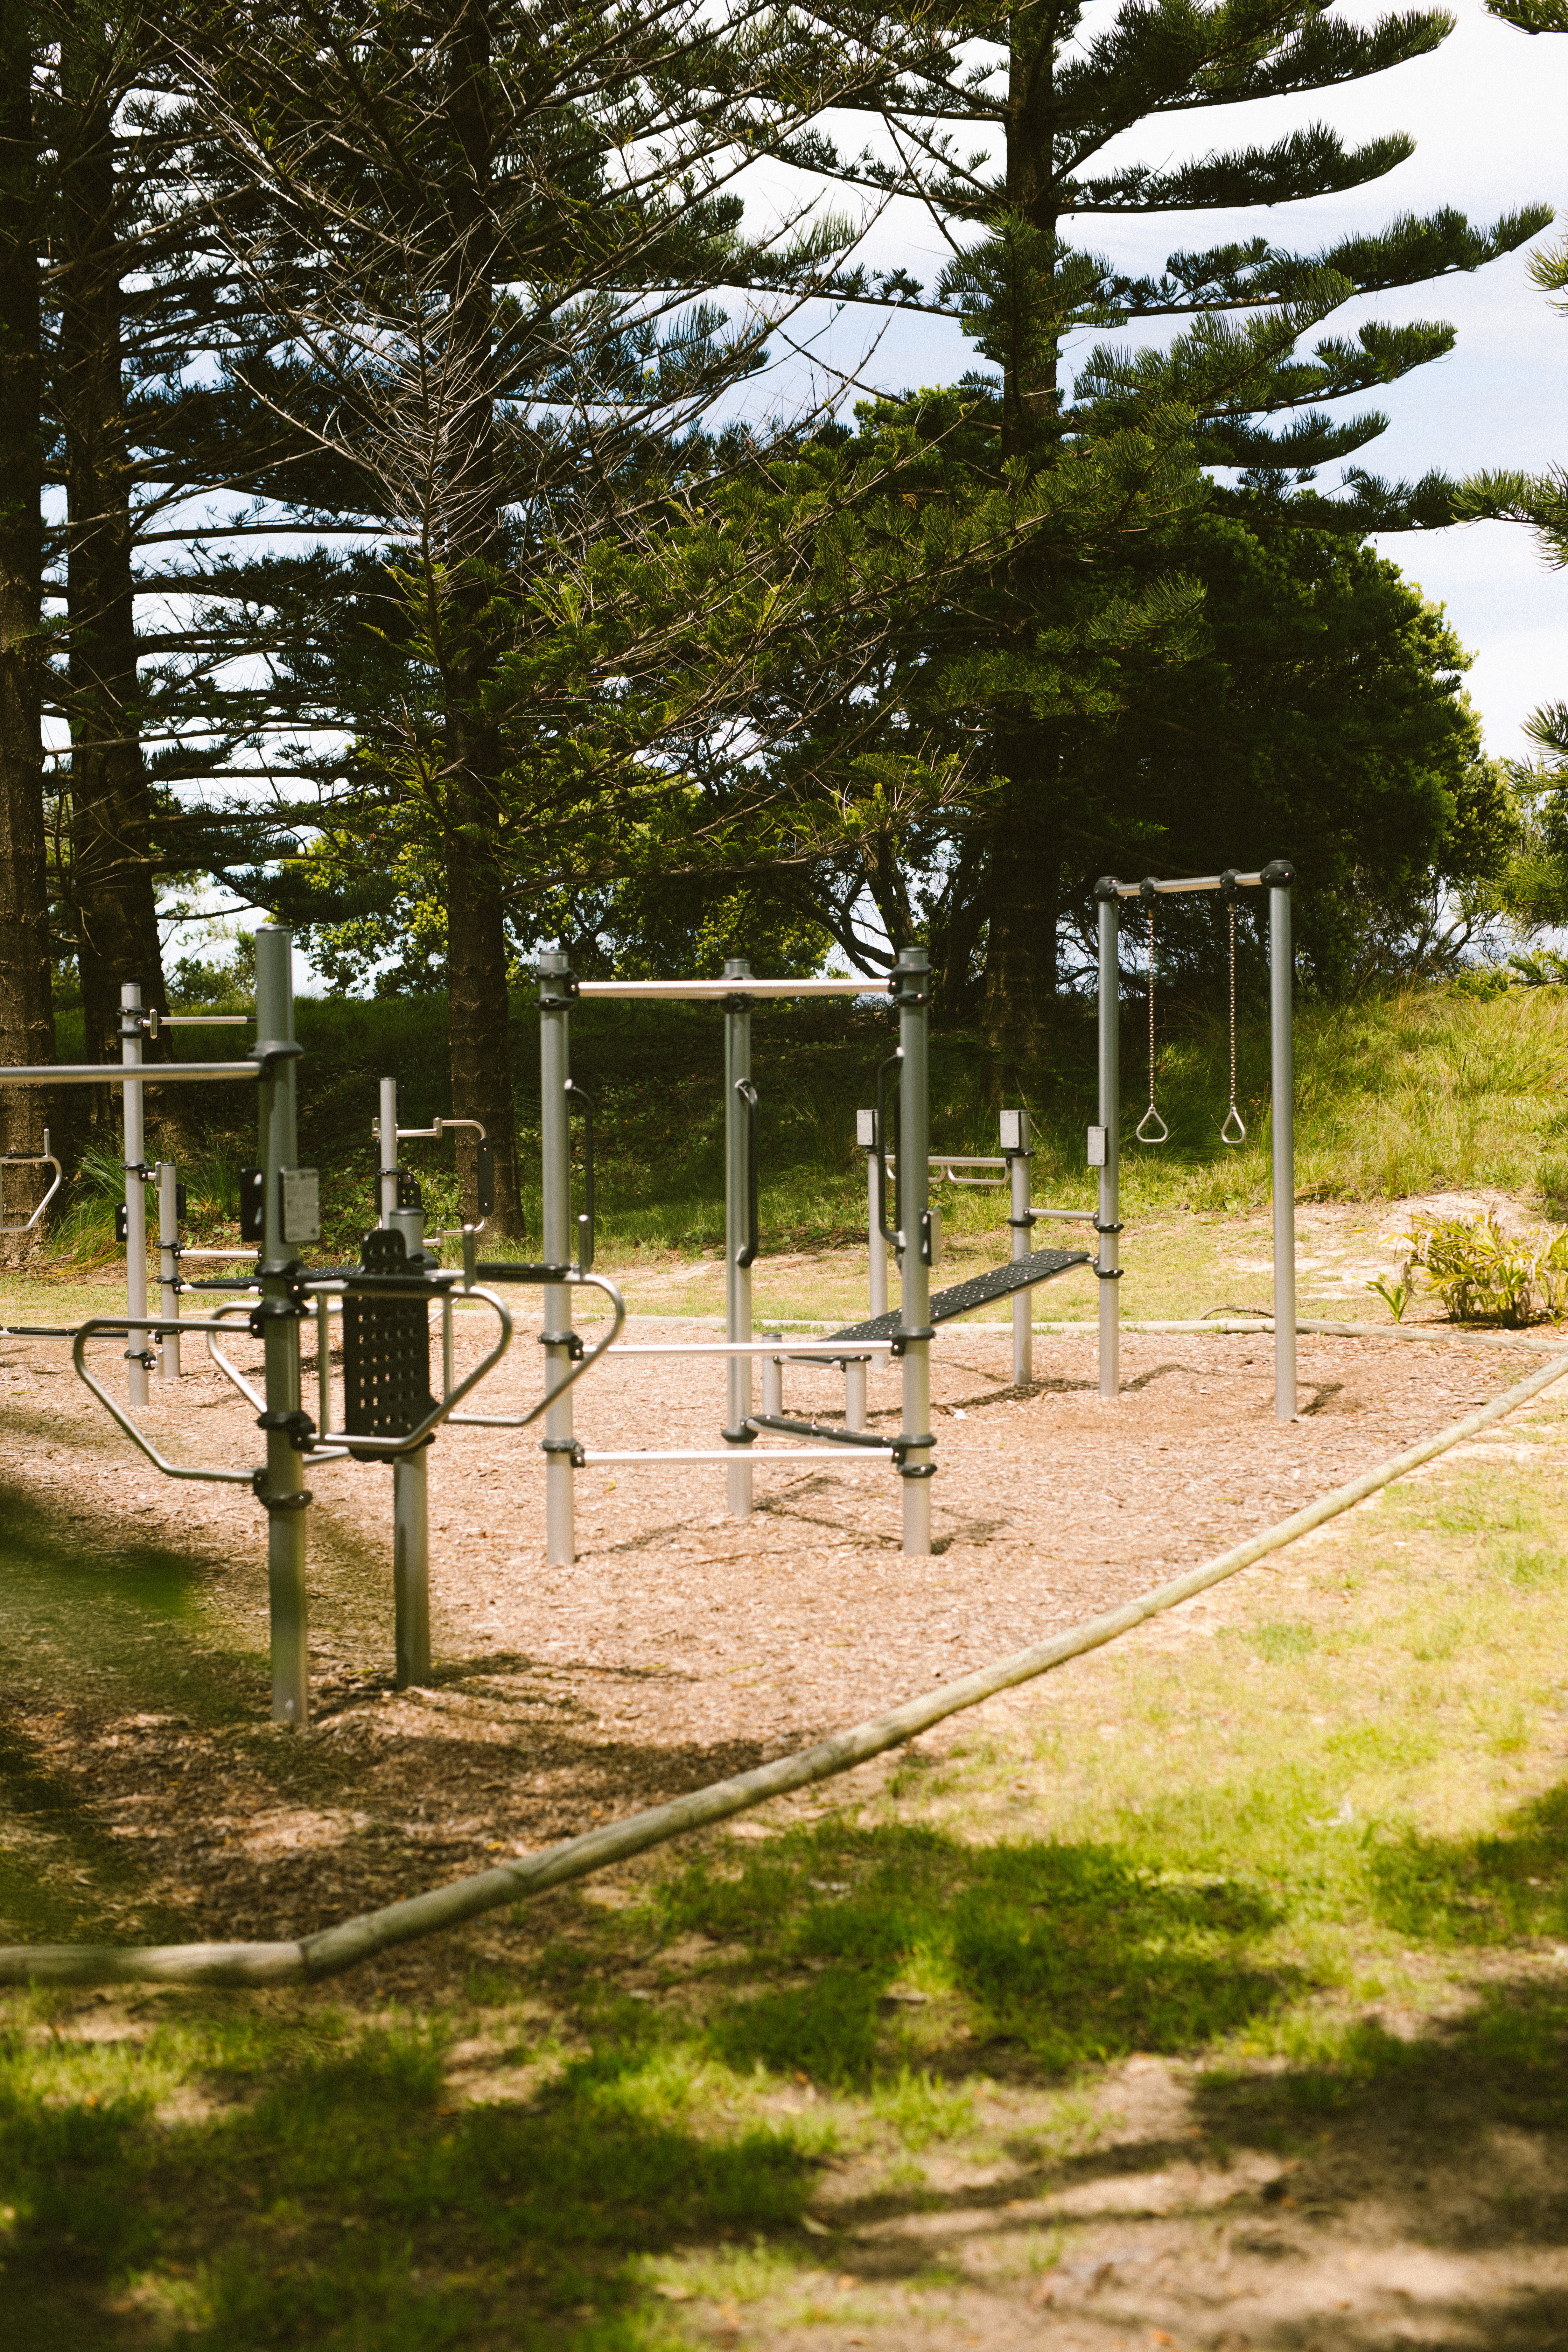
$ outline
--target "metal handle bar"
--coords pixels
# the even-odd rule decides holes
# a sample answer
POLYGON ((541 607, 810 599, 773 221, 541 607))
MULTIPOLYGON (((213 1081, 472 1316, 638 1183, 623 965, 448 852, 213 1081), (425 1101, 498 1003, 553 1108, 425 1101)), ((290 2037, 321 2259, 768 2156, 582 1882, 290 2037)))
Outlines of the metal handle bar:
POLYGON ((89 1338, 99 1335, 124 1336, 133 1331, 177 1336, 199 1330, 209 1333, 219 1327, 215 1319, 95 1318, 78 1328, 72 1348, 72 1362, 75 1372, 147 1458, 163 1474, 174 1478, 254 1486, 255 1474, 250 1471, 180 1465, 163 1457, 86 1368, 83 1352, 89 1338))
POLYGON ((1228 873, 1225 875, 1169 880, 1160 880, 1150 877, 1136 883, 1115 882, 1116 895, 1121 898, 1136 898, 1152 893, 1158 895, 1172 895, 1193 891, 1218 891, 1229 887, 1264 887, 1263 873, 1228 873))
POLYGON ((44 1131, 44 1150, 40 1154, 9 1153, 0 1156, 0 1169, 10 1166, 51 1166, 55 1172, 51 1183, 27 1221, 20 1224, 0 1224, 0 1234, 14 1234, 29 1232, 36 1226, 49 1203, 60 1189, 63 1179, 61 1161, 51 1152, 49 1130, 47 1127, 44 1131))
MULTIPOLYGON (((488 1140, 487 1130, 479 1120, 463 1118, 437 1118, 428 1128, 396 1127, 396 1139, 440 1139, 447 1130, 473 1129, 482 1140, 488 1140)), ((373 1129, 373 1132, 379 1132, 379 1129, 373 1129)))
POLYGON ((746 1184, 747 1237, 743 1247, 736 1254, 737 1267, 746 1268, 753 1265, 760 1251, 760 1209, 757 1127, 758 1118, 758 1094, 750 1080, 742 1077, 734 1082, 734 1090, 746 1107, 746 1184))
POLYGON ((889 1230, 887 1220, 887 1188, 889 1156, 886 1148, 887 1124, 886 1114, 887 1075, 901 1064, 903 1056, 901 1046, 879 1066, 876 1084, 876 1132, 875 1159, 877 1171, 876 1208, 879 1230, 884 1241, 899 1255, 902 1247, 901 1230, 889 1230))
MULTIPOLYGON (((615 1318, 608 1336, 585 1352, 532 1411, 518 1418, 452 1415, 455 1423, 526 1428, 571 1389, 605 1354, 623 1328, 626 1315, 625 1298, 615 1286, 595 1273, 572 1268, 521 1266, 489 1270, 495 1278, 595 1288, 609 1299, 615 1318)), ((471 1379, 454 1393, 453 1402, 474 1383, 471 1379)), ((467 1286, 457 1297, 482 1295, 467 1286)))
POLYGON ((213 1332, 226 1328, 226 1321, 240 1313, 250 1315, 253 1307, 248 1299, 240 1299, 218 1307, 206 1324, 185 1323, 182 1326, 186 1330, 206 1328, 205 1345, 209 1359, 241 1393, 259 1412, 267 1410, 266 1401, 259 1391, 251 1386, 238 1369, 214 1343, 213 1332))
MULTIPOLYGON (((330 1429, 330 1361, 319 1351, 318 1375, 321 1426, 317 1444, 351 1448, 356 1456, 367 1453, 389 1459, 416 1450, 436 1427, 450 1417, 453 1406, 474 1388, 508 1350, 513 1333, 512 1318, 504 1302, 489 1289, 467 1286, 462 1294, 494 1307, 501 1328, 496 1344, 480 1361, 412 1431, 392 1438, 330 1429)), ((302 1291, 319 1302, 351 1294, 356 1286, 352 1277, 329 1284, 303 1283, 302 1291)))
POLYGON ((156 1039, 161 1028, 188 1025, 248 1025, 255 1018, 255 1014, 218 1015, 173 1014, 160 1012, 156 1007, 150 1007, 145 1017, 146 1032, 150 1038, 156 1039))
POLYGON ((584 1174, 585 1213, 577 1219, 579 1272, 585 1274, 593 1267, 595 1249, 594 1103, 591 1094, 578 1081, 567 1076, 563 1089, 568 1098, 568 1117, 573 1100, 582 1105, 584 1125, 584 1174))

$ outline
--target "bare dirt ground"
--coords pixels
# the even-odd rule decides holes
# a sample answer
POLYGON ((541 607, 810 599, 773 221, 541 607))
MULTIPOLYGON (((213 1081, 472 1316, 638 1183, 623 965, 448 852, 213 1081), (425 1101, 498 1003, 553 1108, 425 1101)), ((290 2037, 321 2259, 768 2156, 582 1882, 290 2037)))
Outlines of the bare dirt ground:
MULTIPOLYGON (((15 1581, 5 1674, 13 1723, 38 1736, 68 1779, 89 1770, 99 1810, 136 1865, 105 1924, 119 1933, 165 1911, 214 1937, 291 1936, 773 1756, 1039 1639, 1241 1540, 1510 1384, 1534 1355, 1387 1340, 1302 1339, 1299 1419, 1274 1421, 1271 1342, 1255 1338, 1125 1334, 1121 1402, 1100 1403, 1093 1339, 1036 1338, 1036 1383, 1025 1393, 1011 1386, 1008 1334, 996 1326, 950 1328, 932 1348, 935 1545, 929 1559, 901 1556, 899 1482, 888 1467, 756 1468, 757 1509, 746 1523, 726 1515, 722 1466, 591 1469, 577 1474, 579 1559, 571 1569, 544 1566, 542 1465, 534 1432, 446 1431, 429 1457, 434 1690, 393 1695, 389 1469, 342 1463, 311 1472, 313 1731, 286 1766, 265 1724, 265 1517, 245 1488, 172 1483, 137 1454, 45 1342, 5 1342, 0 1356, 10 1528, 70 1558, 33 1618, 15 1581), (178 1591, 110 1640, 117 1598, 161 1572, 178 1591), (134 1696, 154 1643, 165 1702, 134 1696)), ((723 1413, 721 1359, 609 1360, 577 1387, 577 1433, 593 1446, 713 1445, 723 1413)), ((181 1461, 245 1465, 258 1450, 249 1408, 186 1340, 190 1376, 147 1412, 148 1430, 181 1461)), ((506 1412, 537 1395, 538 1357, 521 1317, 518 1341, 472 1404, 506 1412)), ((791 1364, 785 1408, 825 1418, 842 1404, 840 1375, 791 1364)), ((872 1375, 871 1428, 898 1426, 898 1374, 872 1375)), ((633 1323, 627 1336, 712 1337, 711 1326, 633 1323)), ((485 1343, 459 1326, 458 1368, 485 1343)))

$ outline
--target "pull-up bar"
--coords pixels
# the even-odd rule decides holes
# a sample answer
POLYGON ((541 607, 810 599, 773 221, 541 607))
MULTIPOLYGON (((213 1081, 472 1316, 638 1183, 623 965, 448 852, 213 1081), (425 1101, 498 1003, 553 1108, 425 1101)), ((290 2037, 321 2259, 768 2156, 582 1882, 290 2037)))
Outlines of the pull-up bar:
POLYGON ((1115 883, 1115 895, 1121 898, 1137 898, 1148 895, 1170 895, 1192 891, 1215 891, 1227 888, 1268 887, 1268 877, 1263 872, 1245 874, 1228 870, 1219 876, 1170 879, 1147 878, 1142 882, 1115 883))

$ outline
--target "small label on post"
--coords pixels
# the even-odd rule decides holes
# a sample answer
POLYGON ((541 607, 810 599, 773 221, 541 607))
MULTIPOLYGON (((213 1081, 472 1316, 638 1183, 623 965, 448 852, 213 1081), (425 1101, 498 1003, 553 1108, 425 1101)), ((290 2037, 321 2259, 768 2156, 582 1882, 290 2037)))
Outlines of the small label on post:
POLYGON ((283 1240, 291 1244, 313 1243, 320 1241, 320 1180, 317 1169, 296 1168, 280 1170, 280 1205, 283 1240))
POLYGON ((877 1143, 877 1117, 874 1109, 863 1108, 856 1110, 856 1131, 858 1147, 867 1150, 875 1150, 877 1143))
POLYGON ((1004 1153, 1021 1152, 1028 1150, 1030 1141, 1030 1118, 1026 1108, 1003 1108, 1000 1112, 1000 1144, 1004 1153))
POLYGON ((1102 1126, 1090 1126, 1087 1131, 1087 1165, 1091 1168, 1104 1168, 1108 1163, 1108 1129, 1102 1126))

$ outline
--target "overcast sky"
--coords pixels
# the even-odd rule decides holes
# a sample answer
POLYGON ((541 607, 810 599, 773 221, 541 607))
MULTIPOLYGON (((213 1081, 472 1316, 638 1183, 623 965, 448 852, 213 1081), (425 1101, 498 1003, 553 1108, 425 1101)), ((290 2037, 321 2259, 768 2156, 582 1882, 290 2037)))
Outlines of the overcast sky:
MULTIPOLYGON (((1478 0, 1455 0, 1456 31, 1435 54, 1361 83, 1304 98, 1167 118, 1106 151, 1109 158, 1161 164, 1326 121, 1350 143, 1401 129, 1416 139, 1416 153, 1392 173, 1344 196, 1276 208, 1261 226, 1274 241, 1310 253, 1348 231, 1374 229, 1397 215, 1455 205, 1479 224, 1531 200, 1553 204, 1560 218, 1540 245, 1568 230, 1568 36, 1530 38, 1485 16, 1478 0)), ((1382 477, 1413 479, 1433 467, 1457 475, 1497 465, 1539 469, 1568 461, 1568 325, 1527 278, 1528 247, 1471 277, 1454 277, 1351 306, 1332 321, 1333 331, 1366 317, 1450 320, 1458 331, 1455 352, 1374 397, 1343 404, 1384 409, 1391 427, 1356 460, 1382 477)), ((1520 725, 1535 703, 1568 693, 1568 575, 1547 572, 1525 531, 1489 523, 1436 533, 1389 535, 1378 543, 1447 614, 1476 661, 1466 680, 1494 753, 1526 751, 1520 725)), ((1205 247, 1259 229, 1256 215, 1215 213, 1084 224, 1084 243, 1157 268, 1170 250, 1205 247)), ((871 380, 888 387, 946 382, 975 361, 955 329, 910 318, 895 320, 868 363, 871 380)), ((877 226, 865 249, 879 264, 899 257, 927 279, 942 263, 939 238, 913 207, 897 207, 877 226)), ((837 364, 849 365, 867 338, 866 315, 847 312, 825 341, 837 364)), ((1339 13, 1369 22, 1383 11, 1357 6, 1339 13)))

